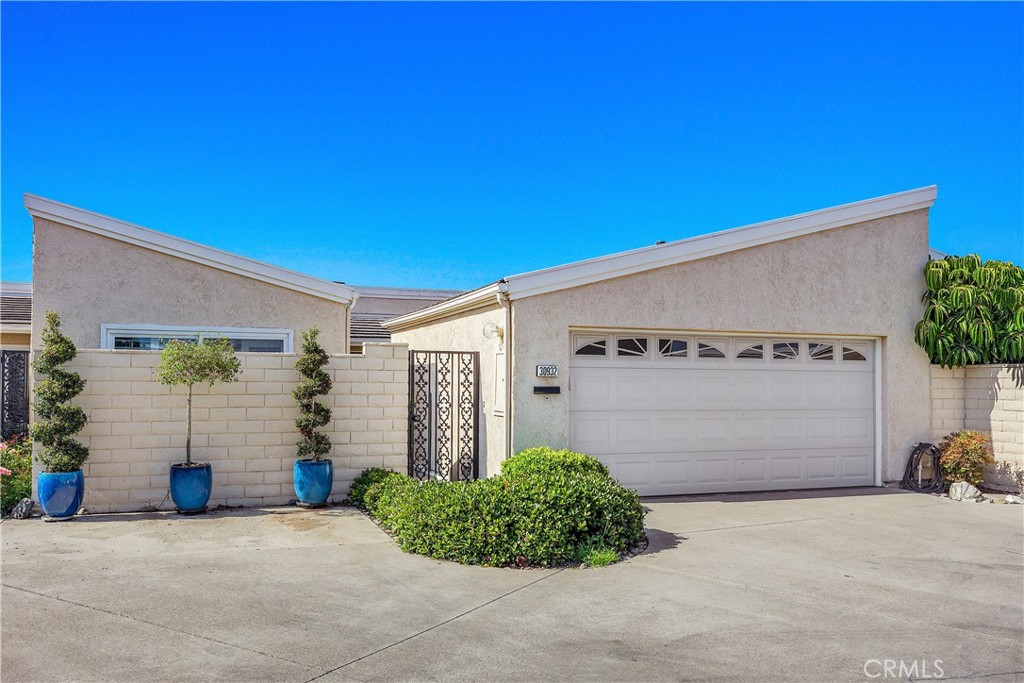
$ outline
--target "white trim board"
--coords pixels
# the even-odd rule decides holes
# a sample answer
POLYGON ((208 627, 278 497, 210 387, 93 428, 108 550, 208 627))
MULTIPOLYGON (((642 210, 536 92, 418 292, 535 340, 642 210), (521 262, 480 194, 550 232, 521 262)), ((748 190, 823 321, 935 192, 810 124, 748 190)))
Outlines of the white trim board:
POLYGON ((355 296, 354 290, 346 285, 314 277, 262 262, 120 220, 26 193, 24 197, 24 204, 30 215, 71 227, 210 267, 338 303, 350 304, 355 296))
POLYGON ((30 297, 32 294, 32 286, 31 282, 0 282, 0 295, 4 296, 23 297, 30 297))
POLYGON ((384 325, 391 330, 406 329, 457 313, 486 305, 499 291, 512 300, 558 291, 659 268, 688 262, 793 238, 931 207, 938 195, 935 185, 917 189, 689 238, 507 277, 496 283, 434 306, 394 318, 384 325))

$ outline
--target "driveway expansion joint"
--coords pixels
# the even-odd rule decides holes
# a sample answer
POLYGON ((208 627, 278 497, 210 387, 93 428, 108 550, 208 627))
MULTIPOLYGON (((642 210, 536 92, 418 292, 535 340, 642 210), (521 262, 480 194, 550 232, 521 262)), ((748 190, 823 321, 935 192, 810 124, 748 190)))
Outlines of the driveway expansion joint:
POLYGON ((91 610, 133 621, 196 638, 275 659, 311 669, 317 669, 315 666, 225 641, 150 621, 126 614, 78 602, 57 596, 49 595, 40 592, 6 583, 0 583, 3 587, 82 608, 91 610))
POLYGON ((323 677, 338 671, 346 667, 416 638, 453 622, 461 618, 532 586, 561 573, 565 569, 558 569, 537 579, 495 597, 483 603, 420 631, 391 643, 359 657, 353 659, 339 666, 324 672, 304 682, 311 683, 323 677))

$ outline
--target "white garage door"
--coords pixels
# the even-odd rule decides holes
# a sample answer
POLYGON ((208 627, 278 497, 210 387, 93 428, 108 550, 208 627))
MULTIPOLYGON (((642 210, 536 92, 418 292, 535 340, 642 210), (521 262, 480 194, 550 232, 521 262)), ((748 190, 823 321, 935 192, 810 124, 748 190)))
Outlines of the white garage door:
POLYGON ((874 481, 874 413, 873 342, 857 340, 724 337, 658 333, 574 333, 570 375, 570 447, 596 456, 607 464, 615 478, 644 495, 656 495, 873 485, 874 481))

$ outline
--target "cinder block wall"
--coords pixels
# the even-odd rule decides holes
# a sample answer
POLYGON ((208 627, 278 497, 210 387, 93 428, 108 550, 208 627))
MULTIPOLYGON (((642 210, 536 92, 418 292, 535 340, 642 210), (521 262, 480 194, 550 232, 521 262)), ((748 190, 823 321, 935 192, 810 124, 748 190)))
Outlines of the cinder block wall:
POLYGON ((1024 481, 1024 365, 1001 366, 997 365, 974 366, 961 369, 948 369, 933 365, 931 375, 932 417, 932 439, 937 445, 945 435, 960 429, 972 429, 991 433, 996 464, 987 469, 985 483, 995 488, 1019 491, 1024 481))
MULTIPOLYGON (((90 449, 90 458, 85 467, 86 487, 84 506, 89 512, 131 511, 173 508, 168 489, 169 464, 184 461, 185 431, 185 388, 163 386, 152 378, 159 352, 135 351, 81 350, 69 366, 88 380, 85 390, 74 401, 85 409, 90 421, 78 436, 90 449)), ((294 498, 292 471, 298 434, 293 422, 299 416, 291 392, 300 378, 294 368, 295 354, 241 353, 242 370, 238 383, 194 387, 193 410, 193 459, 212 463, 214 486, 209 506, 257 506, 286 504, 294 498)), ((324 428, 332 439, 335 481, 332 500, 343 500, 353 479, 367 466, 403 470, 407 467, 408 349, 406 345, 366 344, 363 354, 332 356, 327 367, 334 381, 333 391, 322 400, 333 409, 333 423, 324 428)))

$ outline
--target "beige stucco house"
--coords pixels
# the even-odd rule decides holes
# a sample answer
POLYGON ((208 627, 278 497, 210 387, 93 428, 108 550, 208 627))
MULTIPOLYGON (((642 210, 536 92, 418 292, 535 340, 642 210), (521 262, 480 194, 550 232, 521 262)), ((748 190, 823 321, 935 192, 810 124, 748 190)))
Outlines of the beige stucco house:
POLYGON ((387 321, 393 340, 417 349, 455 349, 479 352, 481 360, 483 474, 494 474, 507 455, 534 445, 566 447, 593 454, 608 463, 615 477, 645 495, 869 485, 900 479, 909 447, 930 435, 929 359, 913 341, 913 329, 921 314, 921 271, 928 258, 928 213, 937 195, 935 186, 509 277, 434 306, 387 321))
POLYGON ((25 205, 34 221, 33 302, 36 312, 32 326, 33 347, 39 346, 44 310, 60 311, 64 331, 83 349, 155 349, 161 339, 220 333, 231 338, 238 350, 290 352, 297 347, 300 331, 318 325, 325 348, 335 354, 349 351, 348 311, 356 294, 348 285, 316 278, 33 195, 25 195, 25 205))

